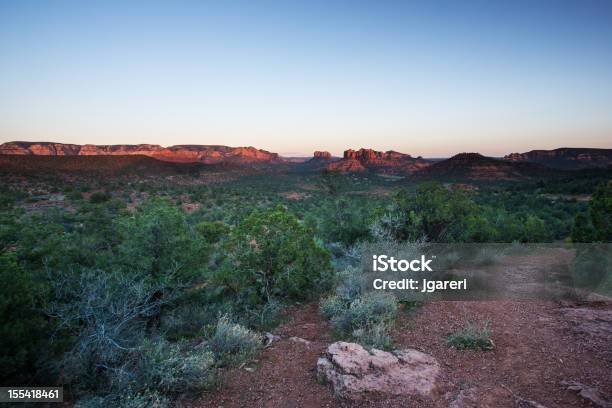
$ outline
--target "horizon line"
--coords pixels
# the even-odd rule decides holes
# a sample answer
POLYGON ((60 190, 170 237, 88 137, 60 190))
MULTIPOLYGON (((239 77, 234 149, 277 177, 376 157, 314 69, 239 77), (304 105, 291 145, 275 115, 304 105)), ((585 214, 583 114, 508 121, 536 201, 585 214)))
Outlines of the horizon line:
MULTIPOLYGON (((357 151, 362 150, 371 150, 381 152, 389 152, 393 151, 403 154, 407 154, 413 157, 420 157, 428 159, 440 159, 449 158, 462 153, 475 153, 494 158, 502 158, 506 156, 490 155, 484 154, 477 151, 459 151, 450 155, 431 155, 408 153, 393 149, 383 150, 385 149, 378 150, 374 148, 367 147, 351 148, 353 147, 346 148, 339 154, 330 152, 329 150, 321 149, 314 149, 311 153, 295 152, 278 152, 257 147, 253 145, 233 146, 222 144, 175 144, 166 146, 156 143, 122 143, 118 144, 70 143, 51 141, 36 141, 14 140, 0 143, 2 145, 12 143, 45 144, 51 144, 81 146, 158 146, 164 149, 183 146, 207 146, 214 147, 219 146, 233 148, 252 148, 265 151, 276 154, 280 157, 289 159, 306 158, 312 157, 316 151, 320 151, 329 152, 333 158, 342 158, 347 149, 357 151)), ((596 147, 576 147, 562 146, 550 149, 535 149, 507 152, 506 155, 517 153, 525 153, 533 151, 551 151, 565 149, 569 149, 612 150, 612 147, 608 148, 596 147)))

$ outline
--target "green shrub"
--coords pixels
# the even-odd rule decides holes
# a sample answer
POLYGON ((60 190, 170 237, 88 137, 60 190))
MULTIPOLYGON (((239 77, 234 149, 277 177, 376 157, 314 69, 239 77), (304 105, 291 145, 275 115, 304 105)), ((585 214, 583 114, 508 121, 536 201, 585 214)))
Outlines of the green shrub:
POLYGON ((184 213, 178 208, 172 205, 170 201, 162 199, 151 199, 139 206, 136 213, 127 215, 118 219, 116 223, 118 232, 122 241, 118 248, 118 258, 125 267, 134 270, 146 271, 154 280, 164 280, 169 274, 174 274, 176 280, 180 280, 183 284, 191 283, 200 277, 203 268, 208 262, 209 248, 206 242, 198 237, 188 224, 184 213))
POLYGON ((319 307, 319 311, 326 319, 330 320, 334 334, 338 337, 355 341, 367 347, 372 347, 382 349, 387 349, 391 346, 392 342, 389 332, 396 318, 398 307, 397 299, 392 294, 381 292, 374 292, 363 294, 360 273, 359 269, 350 266, 338 274, 339 283, 335 290, 335 294, 321 300, 319 307))
POLYGON ((483 247, 479 249, 479 250, 475 257, 475 261, 477 265, 486 266, 490 266, 496 264, 500 258, 503 254, 501 249, 494 247, 488 246, 483 247))
POLYGON ((105 192, 101 192, 99 191, 91 194, 89 198, 89 202, 93 204, 97 204, 102 203, 107 201, 111 198, 109 194, 105 192))
POLYGON ((214 335, 209 339, 209 345, 220 365, 226 366, 237 365, 249 360, 257 354, 261 347, 262 342, 261 337, 254 332, 238 324, 232 323, 227 316, 222 316, 218 321, 214 335))
POLYGON ((254 328, 260 331, 264 330, 268 330, 276 326, 287 317, 280 314, 284 307, 282 303, 276 299, 271 299, 263 304, 254 306, 235 304, 229 309, 233 310, 232 314, 236 316, 240 316, 238 322, 250 328, 254 328))
POLYGON ((104 396, 90 396, 82 398, 76 401, 73 408, 106 408, 110 407, 127 408, 166 408, 172 406, 170 399, 156 391, 147 390, 139 392, 135 392, 128 390, 120 396, 108 395, 104 396))
POLYGON ((397 301, 393 295, 385 293, 375 292, 348 301, 340 295, 333 295, 321 301, 320 306, 320 313, 330 321, 336 336, 353 340, 367 347, 373 347, 381 349, 386 349, 390 347, 392 342, 389 333, 397 314, 397 301))
POLYGON ((348 304, 361 296, 362 282, 359 269, 350 266, 337 275, 340 282, 336 288, 335 292, 339 299, 348 304))
POLYGON ((376 292, 374 293, 369 293, 353 301, 340 313, 332 317, 331 321, 332 327, 340 333, 345 334, 351 334, 358 329, 363 329, 380 322, 391 321, 395 319, 397 311, 397 302, 394 296, 386 293, 376 292))
POLYGON ((66 195, 67 198, 71 201, 78 201, 82 200, 82 193, 78 190, 73 190, 75 191, 68 192, 66 195))
MULTIPOLYGON (((133 394, 129 393, 120 398, 117 405, 120 408, 165 408, 173 405, 167 396, 165 396, 154 390, 147 390, 140 393, 133 394)), ((105 408, 109 405, 107 405, 100 408, 105 408)))
POLYGON ((227 258, 215 277, 216 282, 230 294, 238 298, 238 302, 253 306, 266 303, 272 299, 293 300, 303 300, 314 296, 331 286, 333 274, 329 252, 317 243, 312 232, 299 222, 298 218, 280 205, 274 209, 262 210, 255 210, 234 229, 226 246, 227 258))
POLYGON ((447 344, 458 349, 490 350, 495 346, 491 338, 491 334, 490 325, 488 321, 481 324, 470 323, 468 322, 464 328, 445 337, 447 344))
POLYGON ((387 350, 391 348, 393 343, 392 339, 389 333, 392 326, 390 322, 381 321, 373 324, 366 325, 365 327, 358 329, 353 332, 352 337, 359 343, 365 346, 378 349, 387 350))
POLYGON ((142 351, 137 373, 137 385, 147 385, 150 389, 155 390, 167 395, 185 393, 192 393, 202 391, 210 387, 215 382, 214 355, 210 350, 202 345, 194 347, 189 347, 188 351, 181 351, 181 344, 174 344, 160 339, 156 341, 146 340, 143 345, 142 351))
POLYGON ((162 315, 160 327, 164 333, 166 338, 170 340, 177 340, 187 338, 192 338, 202 334, 203 327, 206 327, 215 323, 218 312, 215 308, 216 304, 206 304, 208 303, 197 304, 198 299, 205 302, 205 299, 187 298, 181 305, 168 311, 162 315))
POLYGON ((109 398, 105 398, 101 396, 87 396, 77 400, 72 408, 104 408, 109 406, 109 398))
POLYGON ((218 242, 222 238, 229 233, 229 226, 224 223, 220 221, 202 221, 195 226, 196 230, 200 236, 202 236, 207 242, 214 243, 218 242))
POLYGON ((44 336, 45 322, 41 313, 37 312, 36 308, 41 306, 36 298, 37 286, 35 279, 18 266, 13 253, 0 253, 0 368, 1 366, 0 382, 4 384, 7 380, 20 381, 28 381, 27 373, 31 372, 36 361, 36 357, 44 336))
POLYGON ((391 232, 394 238, 401 241, 415 241, 424 237, 428 240, 434 242, 469 242, 477 240, 482 233, 480 229, 480 222, 474 223, 478 216, 478 206, 460 190, 450 190, 440 183, 430 182, 425 182, 418 185, 415 193, 405 190, 398 191, 394 198, 395 209, 399 214, 402 221, 397 229, 391 232), (475 225, 479 226, 478 230, 471 231, 475 225))
POLYGON ((337 295, 333 295, 326 298, 321 301, 319 309, 321 313, 326 319, 330 320, 334 317, 341 314, 345 311, 347 306, 345 302, 337 295))
POLYGON ((603 183, 598 186, 594 192, 591 200, 586 211, 576 214, 571 233, 572 242, 612 242, 612 182, 608 181, 608 184, 603 183))

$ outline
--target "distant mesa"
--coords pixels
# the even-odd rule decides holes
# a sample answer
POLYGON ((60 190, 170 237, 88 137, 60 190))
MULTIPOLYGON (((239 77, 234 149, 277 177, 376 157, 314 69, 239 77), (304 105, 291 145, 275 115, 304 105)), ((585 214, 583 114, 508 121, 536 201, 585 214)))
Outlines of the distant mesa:
POLYGON ((524 153, 513 153, 504 157, 505 160, 515 162, 527 162, 541 164, 553 168, 569 170, 591 168, 606 168, 612 166, 612 149, 580 148, 560 148, 552 150, 534 150, 524 153))
POLYGON ((331 160, 332 156, 330 152, 326 151, 315 151, 313 155, 313 159, 327 160, 331 160))
POLYGON ((331 153, 326 151, 315 151, 312 158, 306 162, 307 164, 314 165, 321 165, 323 166, 335 160, 337 160, 337 158, 332 157, 331 153))
POLYGON ((32 155, 55 156, 111 156, 142 155, 164 161, 186 163, 196 162, 210 164, 226 162, 242 164, 251 163, 273 163, 282 162, 277 153, 273 153, 252 147, 232 147, 216 145, 180 145, 165 147, 150 144, 128 145, 82 145, 45 142, 10 142, 0 145, 0 154, 7 155, 32 155))

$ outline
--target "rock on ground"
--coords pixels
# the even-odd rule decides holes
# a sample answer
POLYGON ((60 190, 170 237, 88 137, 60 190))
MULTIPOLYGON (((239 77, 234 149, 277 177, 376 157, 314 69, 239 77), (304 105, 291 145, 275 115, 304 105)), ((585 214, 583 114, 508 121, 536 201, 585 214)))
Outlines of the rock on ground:
POLYGON ((612 310, 600 309, 596 309, 583 307, 581 308, 566 308, 560 309, 560 311, 574 327, 574 331, 579 334, 583 334, 606 341, 612 341, 612 310))
POLYGON ((354 400, 362 397, 364 393, 372 393, 384 395, 429 395, 435 387, 440 370, 439 364, 435 358, 429 355, 413 349, 398 350, 393 352, 387 352, 375 349, 368 351, 358 344, 343 342, 335 342, 328 347, 324 357, 319 358, 317 365, 317 375, 319 380, 331 383, 336 395, 340 397, 354 400))
POLYGON ((587 386, 578 382, 572 381, 563 381, 562 385, 566 386, 568 390, 574 391, 578 393, 582 398, 588 401, 592 404, 597 407, 604 408, 612 408, 612 403, 608 401, 608 398, 601 395, 600 391, 596 388, 587 386))

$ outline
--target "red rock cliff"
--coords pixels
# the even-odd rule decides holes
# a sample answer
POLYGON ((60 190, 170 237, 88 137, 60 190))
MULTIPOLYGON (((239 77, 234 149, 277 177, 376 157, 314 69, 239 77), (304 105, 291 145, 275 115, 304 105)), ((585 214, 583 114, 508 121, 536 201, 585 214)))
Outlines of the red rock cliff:
POLYGON ((513 153, 504 157, 505 161, 538 163, 552 168, 569 169, 594 168, 605 168, 612 165, 612 149, 578 148, 561 148, 552 150, 534 150, 524 153, 513 153))
POLYGON ((250 147, 233 147, 213 145, 178 145, 165 148, 161 146, 148 144, 130 145, 80 145, 45 142, 9 142, 0 145, 0 154, 23 155, 44 155, 48 156, 67 155, 81 156, 104 155, 142 155, 173 162, 199 162, 210 163, 229 162, 240 163, 263 162, 281 162, 278 154, 250 147))
POLYGON ((415 171, 428 165, 429 163, 419 157, 415 159, 411 155, 393 151, 382 152, 363 148, 356 151, 351 149, 345 151, 342 160, 330 164, 328 168, 344 171, 360 171, 369 168, 375 168, 381 171, 402 173, 415 171))
POLYGON ((316 159, 323 159, 328 160, 332 158, 331 153, 326 151, 315 151, 313 155, 313 158, 316 159))

